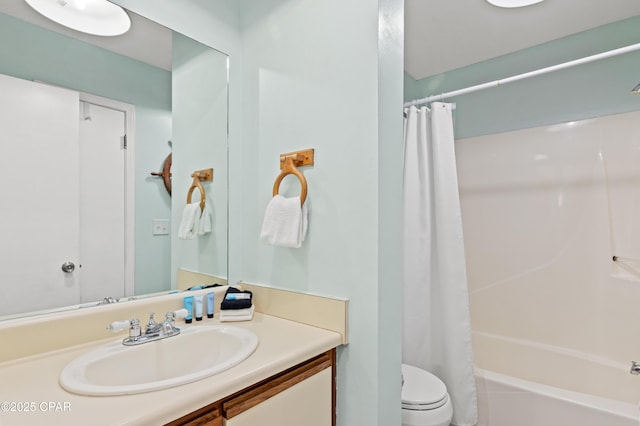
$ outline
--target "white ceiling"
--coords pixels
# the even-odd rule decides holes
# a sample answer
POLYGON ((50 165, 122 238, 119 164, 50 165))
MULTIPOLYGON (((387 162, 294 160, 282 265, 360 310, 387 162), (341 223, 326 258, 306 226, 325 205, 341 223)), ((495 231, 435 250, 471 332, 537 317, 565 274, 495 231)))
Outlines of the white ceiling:
POLYGON ((640 0, 547 0, 531 6, 515 9, 496 8, 483 0, 405 0, 405 71, 416 79, 420 79, 540 44, 562 37, 640 14, 640 0))
POLYGON ((84 41, 155 66, 167 70, 171 70, 172 56, 171 49, 172 31, 138 15, 128 12, 132 22, 131 30, 124 35, 113 37, 105 37, 89 35, 68 29, 45 18, 36 12, 23 0, 0 0, 0 13, 11 15, 40 26, 84 41))

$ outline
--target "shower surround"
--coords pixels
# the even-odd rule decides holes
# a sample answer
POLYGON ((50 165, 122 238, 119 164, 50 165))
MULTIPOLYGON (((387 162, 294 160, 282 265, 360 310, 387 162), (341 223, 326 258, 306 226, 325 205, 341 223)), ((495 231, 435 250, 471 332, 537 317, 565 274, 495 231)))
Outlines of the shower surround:
POLYGON ((640 360, 640 111, 459 140, 455 142, 466 252, 475 361, 478 368, 563 389, 632 404, 640 401, 640 377, 628 374, 631 360, 640 360))

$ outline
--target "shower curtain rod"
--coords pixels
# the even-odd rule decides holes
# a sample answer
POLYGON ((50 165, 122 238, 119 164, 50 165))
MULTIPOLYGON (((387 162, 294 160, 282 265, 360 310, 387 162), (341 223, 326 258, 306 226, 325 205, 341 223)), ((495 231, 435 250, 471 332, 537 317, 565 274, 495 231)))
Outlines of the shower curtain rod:
POLYGON ((635 44, 586 57, 547 67, 517 75, 452 91, 415 100, 405 103, 403 107, 409 107, 441 100, 490 88, 536 76, 579 65, 635 51, 640 49, 640 43, 635 44))

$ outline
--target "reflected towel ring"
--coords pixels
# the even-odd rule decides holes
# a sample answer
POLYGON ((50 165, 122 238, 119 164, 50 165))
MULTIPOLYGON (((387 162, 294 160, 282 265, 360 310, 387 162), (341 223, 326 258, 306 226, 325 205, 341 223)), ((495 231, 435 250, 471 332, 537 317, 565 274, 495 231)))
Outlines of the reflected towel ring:
POLYGON ((191 176, 194 177, 193 183, 189 189, 187 197, 187 204, 191 204, 191 200, 193 191, 197 188, 199 191, 201 196, 200 203, 200 207, 202 212, 205 206, 206 200, 206 196, 204 188, 200 182, 199 178, 195 173, 191 176))
POLYGON ((286 175, 292 174, 296 176, 300 182, 301 186, 300 201, 300 205, 302 206, 306 200, 307 194, 307 183, 306 179, 302 173, 296 168, 293 162, 293 158, 291 156, 287 156, 282 167, 282 171, 275 180, 273 188, 273 196, 278 195, 280 184, 286 175))
POLYGON ((201 181, 213 181, 213 169, 211 168, 209 169, 205 169, 196 171, 190 176, 194 179, 188 191, 187 198, 187 204, 191 204, 192 195, 193 191, 197 188, 201 194, 200 205, 201 211, 204 211, 206 200, 206 193, 204 188, 201 183, 201 181))
POLYGON ((204 207, 207 199, 207 195, 202 185, 201 181, 212 182, 213 180, 213 169, 204 169, 202 170, 197 170, 191 174, 193 181, 190 186, 187 195, 187 204, 191 204, 191 195, 197 187, 200 192, 200 212, 204 211, 204 207))

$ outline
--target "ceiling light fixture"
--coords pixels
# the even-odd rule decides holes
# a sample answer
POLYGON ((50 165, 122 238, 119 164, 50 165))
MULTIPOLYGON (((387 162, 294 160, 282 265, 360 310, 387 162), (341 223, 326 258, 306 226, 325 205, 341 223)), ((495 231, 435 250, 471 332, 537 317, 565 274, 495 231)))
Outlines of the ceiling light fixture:
POLYGON ((106 0, 25 0, 34 10, 49 19, 68 28, 85 33, 101 36, 116 36, 126 33, 132 24, 130 18, 124 9, 106 0))
POLYGON ((544 0, 487 0, 488 3, 495 6, 505 8, 516 8, 528 6, 542 2, 544 0))
POLYGON ((632 93, 636 95, 640 95, 640 83, 634 87, 631 91, 631 93, 632 93))

